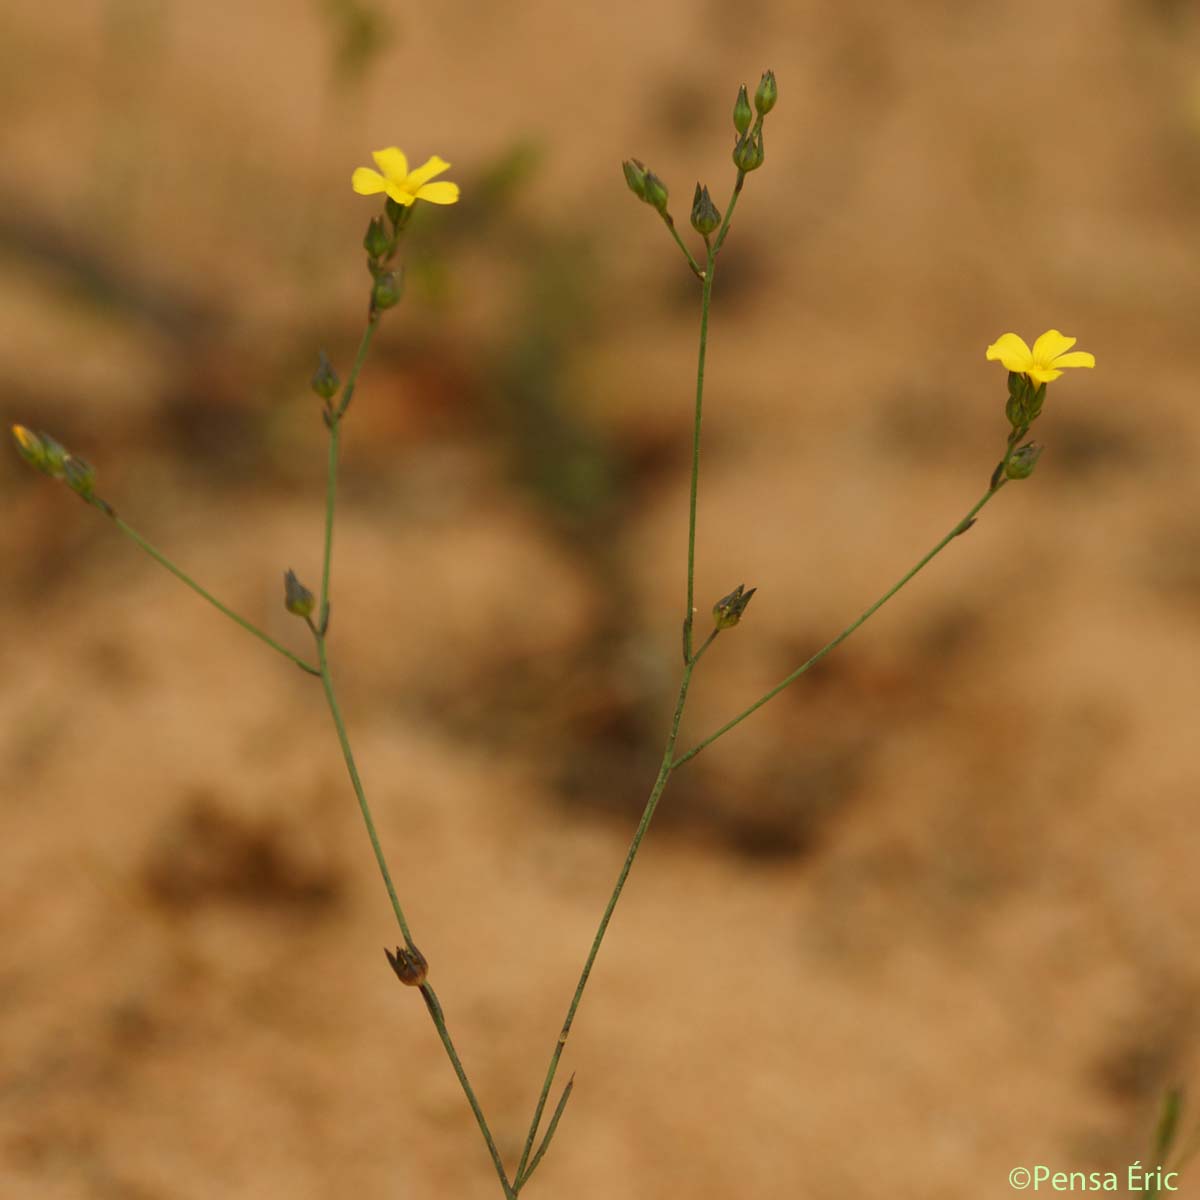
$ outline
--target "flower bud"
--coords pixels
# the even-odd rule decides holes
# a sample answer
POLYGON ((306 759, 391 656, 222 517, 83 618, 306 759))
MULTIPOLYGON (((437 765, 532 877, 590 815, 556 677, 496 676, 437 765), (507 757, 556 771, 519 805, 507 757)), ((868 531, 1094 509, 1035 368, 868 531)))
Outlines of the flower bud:
POLYGON ((372 293, 372 304, 375 309, 382 310, 395 306, 401 298, 403 287, 402 273, 393 271, 377 273, 372 293))
POLYGON ((733 113, 733 120, 736 130, 739 135, 745 134, 750 126, 753 115, 746 87, 743 83, 739 90, 733 113))
POLYGON ((664 182, 651 171, 647 171, 645 177, 645 200, 661 214, 666 215, 669 195, 668 189, 664 182))
POLYGON ((44 458, 43 471, 55 478, 62 479, 65 472, 65 464, 68 454, 66 448, 55 439, 43 431, 39 431, 38 437, 43 448, 44 458))
POLYGON ((691 214, 691 222, 694 228, 701 234, 706 237, 719 227, 721 217, 720 213, 712 202, 708 189, 697 183, 691 214))
POLYGON ((73 455, 68 454, 64 461, 64 478, 68 486, 83 499, 90 499, 94 491, 95 477, 95 469, 85 461, 73 455))
POLYGON ((1009 458, 1005 466, 1004 475, 1011 480, 1020 480, 1028 478, 1033 472, 1044 448, 1041 444, 1030 442, 1016 450, 1009 458))
POLYGON ((320 350, 318 366, 310 381, 310 385, 313 392, 324 400, 330 400, 338 391, 340 384, 340 380, 337 373, 323 350, 320 350))
POLYGON ((1006 403, 1006 416, 1014 430, 1026 430, 1040 414, 1043 407, 1047 385, 1043 383, 1035 388, 1033 381, 1026 374, 1010 371, 1008 379, 1009 398, 1006 403))
POLYGON ((385 948, 385 953, 392 968, 401 982, 408 986, 420 987, 425 981, 428 971, 428 964, 423 954, 415 947, 398 946, 394 954, 385 948))
POLYGON ((641 200, 647 200, 645 184, 647 172, 644 164, 635 158, 622 162, 623 171, 629 189, 641 200))
POLYGON ((285 589, 285 608, 291 613, 303 618, 308 618, 314 610, 315 604, 315 597, 299 580, 290 568, 284 575, 285 589))
POLYGON ((369 257, 373 259, 382 259, 391 251, 392 241, 386 230, 383 219, 375 216, 371 221, 363 240, 363 245, 369 257))
POLYGON ((42 440, 39 436, 24 426, 18 425, 12 425, 12 432, 18 453, 28 463, 35 468, 43 471, 47 471, 47 458, 46 449, 42 440))
POLYGON ((1030 423, 1040 415, 1043 406, 1047 388, 1047 384, 1043 381, 1033 393, 1030 404, 1029 415, 1029 419, 1030 423))
POLYGON ((761 126, 752 131, 741 136, 735 146, 732 157, 735 164, 741 172, 748 173, 760 167, 764 160, 764 153, 761 126))
POLYGON ((712 611, 715 624, 718 630, 725 630, 737 625, 757 589, 752 587, 748 592, 741 583, 737 588, 715 604, 712 611))
POLYGON ((767 70, 762 76, 754 98, 755 107, 760 116, 765 116, 775 105, 777 101, 777 85, 773 70, 767 70))

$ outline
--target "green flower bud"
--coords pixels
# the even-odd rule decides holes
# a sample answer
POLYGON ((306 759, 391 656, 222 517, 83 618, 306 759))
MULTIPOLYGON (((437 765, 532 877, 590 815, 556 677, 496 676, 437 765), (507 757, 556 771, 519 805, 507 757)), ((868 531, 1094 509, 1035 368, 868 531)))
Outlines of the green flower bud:
POLYGON ((1045 382, 1035 388, 1033 381, 1026 374, 1010 371, 1008 379, 1009 398, 1006 403, 1006 416, 1014 430, 1026 430, 1040 414, 1043 406, 1046 392, 1045 382))
POLYGON ((760 167, 764 160, 764 152, 761 126, 753 131, 742 135, 736 144, 733 153, 733 160, 738 169, 744 173, 748 173, 760 167))
MULTIPOLYGON (((35 433, 24 426, 14 425, 12 431, 18 452, 27 463, 51 477, 65 481, 68 486, 85 500, 92 500, 95 481, 95 469, 84 460, 69 453, 60 443, 44 432, 35 433)), ((111 515, 111 510, 101 501, 97 504, 111 515)))
POLYGON ((645 177, 645 194, 644 199, 661 214, 666 215, 669 195, 668 189, 664 182, 651 171, 647 171, 645 177))
POLYGON ((18 425, 12 425, 12 432, 18 453, 29 464, 39 470, 47 471, 47 455, 45 445, 39 436, 24 426, 18 425))
POLYGON ((373 259, 382 259, 389 253, 392 247, 392 240, 387 231, 382 218, 376 217, 371 220, 363 240, 363 245, 369 257, 373 259))
POLYGON ((777 85, 773 70, 767 70, 762 76, 754 98, 755 107, 760 116, 765 116, 775 105, 777 101, 777 85))
POLYGON ((64 461, 64 478, 68 486, 82 498, 90 499, 94 491, 95 477, 95 469, 85 461, 73 455, 68 454, 64 461))
POLYGON ((415 946, 410 949, 404 946, 398 946, 394 954, 385 948, 385 953, 389 963, 401 982, 408 986, 420 986, 425 982, 428 971, 428 964, 426 958, 415 946))
POLYGON ((340 386, 340 380, 336 371, 333 367, 323 350, 320 350, 318 366, 310 381, 311 388, 315 394, 325 400, 330 400, 337 393, 340 386))
POLYGON ((1047 388, 1047 384, 1043 382, 1037 388, 1034 392, 1030 404, 1030 412, 1029 419, 1030 423, 1040 415, 1043 406, 1047 388))
POLYGON ((733 120, 736 130, 739 135, 745 134, 749 128, 753 117, 746 86, 742 84, 739 90, 733 113, 733 120))
POLYGON ((737 625, 757 588, 752 588, 746 591, 743 585, 739 585, 736 589, 715 604, 712 611, 715 624, 718 630, 728 629, 737 625))
POLYGON ((303 618, 309 617, 315 608, 315 596, 299 580, 290 568, 284 575, 285 589, 285 608, 291 613, 303 618))
POLYGON ((691 213, 691 222, 694 228, 701 234, 706 237, 720 226, 721 214, 712 202, 708 189, 697 183, 691 213))
POLYGON ((732 157, 735 166, 742 172, 752 169, 748 164, 752 153, 752 141, 747 133, 739 134, 733 150, 732 157))
POLYGON ((628 187, 640 199, 649 204, 666 217, 668 190, 665 184, 638 159, 624 160, 622 165, 628 187))
POLYGON ((1030 442, 1016 450, 1009 458, 1005 466, 1005 476, 1011 480, 1020 480, 1028 478, 1033 472, 1044 448, 1041 444, 1030 442))
POLYGON ((403 289, 403 281, 401 272, 381 272, 375 276, 375 282, 372 292, 372 304, 375 309, 382 310, 395 306, 400 300, 403 289))
POLYGON ((640 199, 646 201, 646 178, 647 172, 644 164, 635 158, 623 161, 622 166, 628 188, 640 199))
POLYGON ((45 472, 55 478, 62 479, 65 473, 65 463, 69 453, 64 446, 45 432, 39 430, 38 437, 43 447, 44 457, 44 464, 42 468, 45 472))

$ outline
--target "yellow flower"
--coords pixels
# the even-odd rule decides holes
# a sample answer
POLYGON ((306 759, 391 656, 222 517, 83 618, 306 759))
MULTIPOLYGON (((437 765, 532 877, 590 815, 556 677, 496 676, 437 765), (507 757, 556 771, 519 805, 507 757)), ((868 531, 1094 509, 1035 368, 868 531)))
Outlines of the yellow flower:
POLYGON ((1095 366, 1095 358, 1091 353, 1071 350, 1077 339, 1065 336, 1057 330, 1049 330, 1036 340, 1031 350, 1022 338, 1012 333, 1006 333, 986 349, 986 358, 990 361, 999 360, 1008 371, 1027 375, 1035 384, 1047 383, 1058 378, 1064 368, 1083 367, 1091 368, 1095 366))
POLYGON ((418 199, 437 204, 454 204, 460 196, 458 185, 448 181, 428 182, 449 168, 450 164, 435 155, 427 160, 423 165, 410 172, 405 155, 397 147, 390 147, 371 154, 379 170, 359 166, 353 173, 352 184, 354 191, 365 196, 384 192, 397 203, 409 207, 418 199))

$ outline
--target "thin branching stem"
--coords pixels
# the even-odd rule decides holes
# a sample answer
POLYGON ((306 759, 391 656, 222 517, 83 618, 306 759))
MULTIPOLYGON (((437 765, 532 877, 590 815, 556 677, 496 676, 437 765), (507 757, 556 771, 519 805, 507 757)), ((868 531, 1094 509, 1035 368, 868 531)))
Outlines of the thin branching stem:
MULTIPOLYGON (((356 796, 372 848, 398 924, 409 951, 416 949, 405 915, 394 884, 355 761, 332 681, 326 648, 326 638, 317 626, 313 626, 319 657, 322 683, 352 786, 356 796)), ((515 1194, 509 1181, 489 1126, 448 1031, 441 1006, 431 984, 425 982, 421 988, 427 1007, 445 1051, 454 1069, 478 1124, 507 1197, 511 1199, 515 1194)))
MULTIPOLYGON (((851 624, 746 709, 677 758, 676 747, 694 672, 722 629, 714 627, 697 649, 693 639, 699 472, 709 318, 716 262, 725 242, 747 173, 740 169, 718 230, 704 233, 705 261, 703 268, 685 244, 663 204, 659 214, 701 285, 701 297, 690 477, 685 619, 683 626, 683 669, 657 775, 600 919, 552 1052, 516 1170, 511 1181, 485 1116, 449 1032, 440 1000, 424 972, 424 957, 416 947, 395 886, 355 760, 333 682, 328 653, 333 537, 337 495, 341 423, 349 408, 384 306, 396 301, 383 275, 412 211, 389 203, 388 212, 393 228, 391 239, 382 249, 374 246, 380 227, 376 221, 369 232, 369 265, 376 279, 365 328, 351 369, 336 403, 326 404, 325 419, 329 434, 320 596, 316 617, 304 617, 314 637, 318 666, 302 659, 215 598, 92 494, 90 481, 71 476, 72 487, 116 524, 137 546, 231 620, 308 673, 320 677, 345 764, 383 882, 408 953, 423 965, 421 975, 409 978, 397 967, 402 982, 416 984, 479 1128, 506 1200, 515 1200, 549 1151, 573 1089, 574 1075, 563 1090, 540 1143, 538 1135, 559 1065, 610 923, 663 794, 674 772, 724 736, 796 681, 857 630, 959 536, 967 531, 990 500, 1005 486, 1017 444, 1028 431, 1028 423, 1012 429, 1005 454, 993 474, 987 491, 932 549, 851 624)), ((22 455, 49 472, 45 451, 37 437, 18 427, 14 428, 22 455)), ((761 136, 761 111, 748 137, 761 136)), ((296 581, 288 573, 289 605, 296 581)), ((1200 1147, 1200 1143, 1188 1149, 1185 1160, 1200 1147)), ((738 154, 734 162, 753 161, 738 154)), ((303 608, 313 607, 308 595, 303 608)))
MULTIPOLYGON (((580 1003, 612 917, 628 877, 673 769, 672 760, 693 673, 703 655, 715 641, 721 630, 714 628, 685 666, 659 771, 618 876, 603 913, 554 1048, 521 1156, 516 1176, 518 1191, 532 1174, 533 1165, 527 1166, 558 1066, 580 1003)), ((566 1099, 566 1093, 533 1163, 540 1160, 548 1147, 566 1099)))
POLYGON ((515 1185, 518 1191, 523 1188, 535 1171, 550 1146, 574 1086, 574 1074, 564 1089, 547 1128, 546 1134, 525 1171, 523 1176, 518 1178, 515 1185))
POLYGON ((716 254, 715 249, 709 247, 706 267, 702 281, 702 297, 693 427, 689 504, 689 519, 685 617, 684 621, 685 637, 684 643, 685 659, 691 660, 693 656, 694 587, 698 492, 704 379, 707 345, 707 333, 716 254))
POLYGON ((327 414, 326 419, 330 434, 329 441, 321 591, 319 612, 320 616, 320 629, 324 632, 328 625, 333 534, 336 500, 341 421, 351 402, 359 375, 366 358, 375 330, 379 323, 379 311, 372 307, 350 372, 343 388, 337 408, 327 414))
POLYGON ((689 519, 686 605, 684 623, 684 661, 692 659, 693 637, 695 558, 698 494, 704 383, 707 348, 707 334, 716 259, 728 230, 734 209, 744 183, 744 172, 739 171, 731 197, 715 240, 707 245, 706 267, 700 275, 702 283, 701 310, 692 442, 692 455, 689 497, 689 519))
POLYGON ((738 199, 742 191, 746 177, 745 172, 739 170, 731 197, 713 245, 713 251, 714 255, 720 252, 729 230, 733 213, 738 199))
MULTIPOLYGON (((345 763, 367 833, 401 933, 409 951, 416 949, 405 914, 397 893, 355 760, 332 680, 327 651, 333 532, 336 502, 341 421, 349 406, 379 318, 379 311, 372 305, 354 363, 343 388, 339 405, 326 418, 329 437, 321 594, 318 623, 309 622, 317 647, 320 667, 319 672, 345 763)), ((492 1133, 448 1030, 440 1002, 431 984, 425 980, 420 989, 430 1016, 481 1132, 507 1200, 515 1200, 515 1192, 509 1180, 492 1133)))
POLYGON ((663 213, 662 217, 673 239, 684 255, 692 271, 698 279, 704 280, 706 272, 699 264, 681 238, 675 225, 673 218, 668 213, 663 213))
POLYGON ((978 514, 1003 486, 1005 481, 1001 477, 953 528, 900 579, 854 621, 779 683, 727 723, 672 762, 672 769, 678 768, 696 756, 746 719, 797 680, 852 634, 895 595, 957 537, 969 528, 978 514))
POLYGON ((318 651, 322 684, 352 786, 357 799, 370 842, 398 924, 409 950, 415 949, 407 921, 393 881, 355 761, 333 683, 328 661, 326 637, 314 626, 314 633, 318 651))
POLYGON ((117 528, 148 555, 219 611, 242 628, 308 673, 314 675, 320 674, 318 669, 283 646, 265 632, 221 602, 117 515, 108 510, 117 528))
POLYGON ((421 985, 421 992, 440 1038, 466 1096, 484 1139, 507 1200, 515 1200, 516 1188, 510 1183, 497 1146, 483 1112, 449 1034, 440 1002, 431 984, 426 982, 421 985))
POLYGON ((526 1139, 516 1176, 519 1181, 526 1175, 526 1168, 560 1060, 573 1023, 601 946, 623 889, 671 774, 673 754, 693 672, 699 658, 698 654, 684 668, 669 733, 658 773, 614 886, 607 902, 554 1047, 546 1075, 526 1139))
MULTIPOLYGON (((684 623, 684 669, 660 768, 615 884, 607 902, 555 1045, 529 1128, 516 1175, 518 1190, 532 1171, 527 1168, 557 1069, 579 1006, 602 943, 628 877, 673 769, 674 750, 694 669, 719 632, 714 628, 704 643, 694 652, 692 638, 699 464, 708 323, 716 258, 727 232, 745 176, 740 170, 727 209, 715 240, 706 243, 707 255, 705 271, 697 272, 702 282, 701 314, 692 443, 692 461, 690 487, 687 580, 687 605, 684 623)), ((551 1130, 538 1153, 539 1159, 548 1146, 551 1130)), ((686 254, 672 222, 667 225, 686 254)))

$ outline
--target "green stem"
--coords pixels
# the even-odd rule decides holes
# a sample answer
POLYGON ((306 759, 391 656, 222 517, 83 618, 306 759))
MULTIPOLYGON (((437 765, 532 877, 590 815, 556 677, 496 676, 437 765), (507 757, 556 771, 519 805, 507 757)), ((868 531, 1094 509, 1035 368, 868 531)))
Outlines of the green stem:
POLYGON ((714 255, 720 251, 727 235, 734 209, 743 188, 745 180, 745 172, 739 170, 733 191, 715 241, 713 251, 714 255))
POLYGON ((672 760, 693 671, 700 656, 712 641, 711 636, 698 653, 685 666, 659 771, 616 881, 606 905, 554 1048, 526 1140, 516 1175, 518 1182, 529 1176, 526 1168, 558 1066, 580 1003, 610 922, 632 867, 673 769, 672 760))
POLYGON ((409 950, 415 949, 404 913, 395 889, 350 745, 346 729, 334 688, 328 662, 326 637, 314 628, 320 664, 320 674, 325 694, 348 772, 372 846, 377 864, 387 890, 396 919, 409 950))
POLYGON ((421 985, 421 991, 444 1047, 466 1096, 488 1148, 495 1169, 502 1186, 506 1200, 515 1200, 517 1190, 510 1183, 497 1147, 480 1105, 470 1084, 464 1068, 454 1046, 447 1028, 441 1006, 432 985, 427 982, 421 985))
MULTIPOLYGON (((349 406, 379 318, 379 311, 372 307, 352 368, 344 386, 339 406, 326 417, 330 434, 328 460, 322 577, 319 624, 308 620, 317 645, 320 668, 319 672, 343 756, 380 873, 405 943, 411 952, 416 948, 386 860, 365 792, 360 778, 334 688, 327 655, 327 641, 333 532, 336 501, 338 458, 341 420, 349 406)), ((441 1005, 431 984, 427 982, 420 986, 426 1006, 482 1134, 507 1200, 515 1200, 515 1193, 508 1179, 494 1139, 448 1030, 441 1005)))
MULTIPOLYGON (((377 863, 402 935, 409 950, 416 950, 405 915, 396 891, 350 745, 329 669, 325 636, 313 625, 319 655, 321 679, 345 762, 377 863)), ((508 1200, 513 1200, 515 1194, 504 1170, 495 1141, 448 1031, 440 1004, 431 985, 425 982, 421 990, 443 1046, 459 1080, 485 1141, 508 1200)))
POLYGON ((380 310, 373 307, 369 310, 368 319, 351 370, 343 387, 341 398, 336 414, 339 418, 345 414, 353 398, 356 384, 375 331, 379 324, 380 310))
POLYGON ((343 388, 337 409, 327 415, 327 422, 330 432, 328 460, 321 592, 319 612, 321 632, 326 631, 328 624, 333 534, 341 421, 352 399, 357 381, 378 323, 379 312, 372 308, 351 370, 343 388))
POLYGON ((111 516, 117 528, 129 538, 141 549, 172 574, 235 623, 310 674, 319 675, 319 670, 284 647, 263 631, 218 600, 130 526, 110 509, 101 509, 111 516))
POLYGON ((705 277, 705 272, 699 265, 681 238, 676 228, 673 218, 667 213, 662 213, 661 215, 672 237, 686 258, 693 273, 702 281, 705 277))
POLYGON ((721 631, 719 627, 714 627, 705 641, 691 658, 690 663, 694 667, 716 639, 721 631))
MULTIPOLYGON (((745 174, 740 170, 716 240, 707 244, 706 268, 702 273, 681 242, 670 219, 666 222, 703 283, 693 431, 693 445, 689 508, 687 607, 684 625, 684 670, 660 768, 614 887, 607 902, 557 1040, 531 1122, 515 1178, 519 1190, 531 1174, 530 1157, 552 1085, 569 1033, 602 943, 629 874, 674 767, 674 750, 693 672, 700 659, 720 632, 715 628, 695 653, 692 639, 699 460, 708 323, 715 263, 744 183, 745 174)), ((554 1131, 564 1098, 534 1162, 540 1161, 554 1131)))
POLYGON ((685 635, 684 641, 685 659, 692 659, 693 640, 695 555, 699 470, 705 362, 706 362, 707 335, 716 253, 715 247, 709 246, 706 267, 702 277, 702 298, 693 428, 691 473, 690 481, 687 574, 687 593, 684 623, 685 635))
POLYGON ((318 609, 320 629, 323 635, 328 627, 334 517, 336 504, 336 489, 339 453, 341 417, 335 415, 330 418, 327 472, 327 481, 320 603, 318 609))
POLYGON ((739 170, 729 203, 715 239, 709 243, 705 270, 699 273, 702 283, 701 316, 693 429, 693 439, 689 502, 689 522, 686 608, 684 622, 684 661, 692 658, 692 631, 694 616, 694 590, 699 464, 700 454, 704 380, 707 345, 707 333, 716 260, 729 229, 732 216, 745 181, 745 173, 739 170))
POLYGON ((1002 477, 938 543, 895 584, 853 622, 777 685, 735 717, 673 762, 672 770, 684 764, 734 728, 798 679, 853 633, 911 580, 959 535, 966 531, 983 508, 1004 485, 1005 481, 1002 477))
POLYGON ((537 1168, 548 1149, 552 1141, 574 1086, 574 1075, 572 1075, 562 1094, 549 1123, 546 1134, 523 1175, 517 1178, 515 1186, 518 1191, 525 1186, 537 1168))

